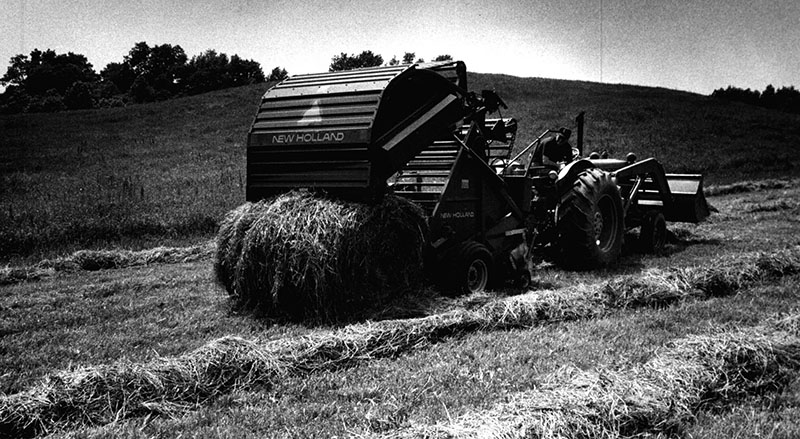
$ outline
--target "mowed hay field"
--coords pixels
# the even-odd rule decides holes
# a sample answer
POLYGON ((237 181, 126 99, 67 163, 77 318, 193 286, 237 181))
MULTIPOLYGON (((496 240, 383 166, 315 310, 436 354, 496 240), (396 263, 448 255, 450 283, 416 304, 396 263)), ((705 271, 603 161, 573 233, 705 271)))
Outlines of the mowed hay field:
MULTIPOLYGON (((307 326, 240 315, 213 276, 213 234, 224 213, 244 201, 237 175, 244 170, 244 134, 262 88, 245 88, 125 110, 117 126, 101 131, 106 112, 85 112, 0 120, 15 130, 4 130, 2 148, 16 144, 13 154, 3 156, 2 181, 28 179, 31 185, 2 186, 3 211, 18 222, 3 229, 5 242, 22 246, 3 255, 9 266, 0 271, 0 323, 0 436, 76 437, 608 437, 646 435, 669 437, 795 437, 800 435, 800 220, 800 191, 793 154, 800 142, 797 117, 715 102, 699 96, 664 90, 484 75, 470 77, 473 89, 492 83, 520 118, 522 144, 573 115, 575 107, 599 114, 587 127, 587 147, 651 155, 660 148, 668 170, 703 171, 712 185, 710 202, 718 211, 703 225, 669 225, 674 237, 663 254, 643 256, 626 250, 618 266, 599 272, 568 272, 546 264, 539 267, 531 291, 507 289, 470 297, 444 298, 428 291, 374 311, 348 326, 307 326), (114 159, 120 173, 90 160, 72 171, 49 159, 36 166, 35 144, 56 155, 59 149, 36 134, 24 134, 26 129, 86 124, 86 132, 123 138, 114 149, 132 155, 114 159), (84 168, 117 176, 149 175, 137 190, 139 198, 113 215, 97 217, 91 196, 67 215, 69 191, 88 181, 84 168), (136 153, 129 142, 134 113, 149 118, 156 140, 148 154, 136 153), (182 121, 197 128, 194 135, 160 113, 184 105, 199 110, 182 121), (205 189, 206 204, 183 191, 186 181, 205 189), (40 224, 35 219, 58 195, 65 201, 40 224), (694 141, 670 142, 679 128, 688 130, 694 141), (731 133, 709 134, 712 119, 731 133), (649 105, 659 110, 659 118, 642 116, 649 105), (242 120, 237 125, 222 121, 236 111, 242 120), (125 223, 151 224, 145 233, 125 223), (767 131, 776 133, 770 146, 763 143, 767 131), (230 142, 214 143, 222 135, 232 136, 230 142), (746 169, 733 158, 753 161, 746 169), (771 172, 766 163, 780 161, 771 172)), ((106 196, 125 195, 112 186, 106 196)))

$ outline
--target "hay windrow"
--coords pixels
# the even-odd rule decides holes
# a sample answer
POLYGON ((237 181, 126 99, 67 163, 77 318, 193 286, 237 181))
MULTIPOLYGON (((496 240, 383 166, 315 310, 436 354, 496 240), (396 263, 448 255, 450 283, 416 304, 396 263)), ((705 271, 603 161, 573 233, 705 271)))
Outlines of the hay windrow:
POLYGON ((185 247, 158 247, 150 249, 134 251, 128 250, 79 250, 68 256, 44 260, 32 266, 0 268, 0 285, 12 284, 21 282, 37 280, 52 275, 57 272, 70 272, 82 270, 93 271, 103 269, 116 269, 154 264, 183 263, 192 262, 204 259, 212 255, 213 251, 213 243, 209 242, 193 246, 185 247))
POLYGON ((694 419, 695 412, 703 407, 746 395, 756 395, 779 390, 800 370, 800 339, 770 332, 750 330, 691 336, 677 341, 644 364, 621 372, 602 368, 591 371, 582 371, 572 367, 565 367, 546 377, 537 389, 516 394, 485 412, 468 413, 450 423, 433 426, 419 426, 387 435, 396 438, 424 437, 495 438, 614 438, 648 434, 677 434, 694 419))
MULTIPOLYGON (((180 357, 159 359, 146 363, 120 363, 65 371, 52 375, 33 388, 15 395, 0 395, 0 436, 26 436, 76 424, 101 424, 126 417, 177 412, 196 407, 210 399, 231 391, 269 385, 287 374, 305 374, 348 367, 377 358, 389 357, 425 347, 444 339, 480 330, 523 328, 554 322, 593 318, 621 307, 662 306, 678 299, 710 297, 700 287, 707 278, 726 274, 736 279, 724 281, 725 285, 744 287, 753 282, 798 272, 800 268, 800 247, 767 254, 748 254, 726 262, 739 264, 740 272, 717 271, 716 265, 663 272, 653 270, 641 278, 630 276, 606 284, 577 286, 555 291, 545 291, 493 300, 469 309, 459 308, 421 318, 362 323, 347 326, 339 330, 265 342, 245 340, 237 337, 224 337, 180 357)), ((629 412, 639 405, 647 408, 659 401, 651 392, 619 391, 627 397, 625 410, 629 412)), ((594 375, 581 372, 575 380, 591 391, 619 372, 604 371, 594 375)), ((693 361, 691 350, 677 350, 663 358, 677 358, 678 352, 693 361)), ((672 382, 679 383, 694 377, 688 369, 672 382)), ((795 328, 799 317, 790 317, 784 327, 795 328)), ((722 345, 708 342, 712 358, 722 358, 711 347, 722 345)), ((699 338, 676 346, 687 346, 711 339, 699 338)), ((723 384, 714 384, 714 392, 729 392, 723 384)), ((564 429, 564 417, 559 415, 552 421, 564 429)), ((606 400, 606 406, 613 406, 615 392, 606 400)), ((570 419, 581 420, 581 412, 575 412, 570 419)), ((550 410, 540 416, 557 416, 550 410)), ((651 380, 648 385, 667 386, 651 380)), ((648 367, 663 365, 653 360, 648 367)), ((639 375, 623 375, 634 380, 639 375)), ((596 419, 595 412, 588 412, 592 419, 596 419)), ((724 290, 729 295, 736 290, 724 290)))
POLYGON ((763 190, 786 189, 794 187, 797 180, 766 179, 761 181, 747 181, 724 185, 709 186, 703 190, 706 196, 719 196, 723 195, 745 193, 763 190))
POLYGON ((605 296, 606 308, 622 308, 644 306, 666 306, 676 301, 691 298, 722 297, 733 294, 742 289, 761 282, 800 272, 800 245, 771 252, 755 252, 723 257, 705 265, 664 270, 658 269, 647 270, 639 274, 617 278, 606 283, 601 295, 605 296))
POLYGON ((223 222, 218 237, 218 248, 215 266, 218 280, 227 289, 240 309, 252 310, 264 315, 327 321, 336 319, 363 306, 377 306, 400 294, 420 287, 422 276, 422 254, 427 228, 425 216, 418 206, 399 197, 387 196, 380 204, 373 206, 326 199, 301 190, 243 206, 229 214, 223 222))

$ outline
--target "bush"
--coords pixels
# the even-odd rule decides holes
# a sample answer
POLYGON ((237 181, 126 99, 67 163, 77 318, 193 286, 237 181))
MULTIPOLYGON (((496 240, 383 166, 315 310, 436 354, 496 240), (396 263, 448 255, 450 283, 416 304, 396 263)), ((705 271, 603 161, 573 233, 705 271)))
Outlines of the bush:
POLYGON ((98 101, 97 106, 99 108, 116 108, 125 107, 125 102, 121 97, 113 96, 115 97, 102 98, 98 101))
POLYGON ((151 102, 155 100, 155 90, 148 82, 144 76, 138 76, 136 79, 130 89, 129 94, 134 101, 138 103, 151 102))
POLYGON ((30 97, 18 86, 10 85, 2 95, 0 95, 0 114, 11 114, 24 112, 30 103, 30 97))
POLYGON ((65 106, 69 109, 88 109, 93 108, 94 104, 93 102, 92 91, 90 84, 83 82, 76 82, 65 93, 63 100, 65 106))
POLYGON ((42 97, 32 97, 27 107, 26 111, 31 113, 42 112, 56 112, 65 110, 67 108, 64 104, 62 96, 52 90, 48 94, 42 97))

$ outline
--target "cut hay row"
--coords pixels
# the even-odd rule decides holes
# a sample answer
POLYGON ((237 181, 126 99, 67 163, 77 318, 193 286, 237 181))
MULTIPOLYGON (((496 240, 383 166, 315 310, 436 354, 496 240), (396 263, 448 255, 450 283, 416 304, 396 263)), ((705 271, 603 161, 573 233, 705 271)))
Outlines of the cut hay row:
POLYGON ((32 266, 0 268, 0 285, 12 284, 27 281, 35 280, 52 275, 56 272, 66 272, 82 270, 93 271, 103 269, 114 269, 162 263, 179 263, 192 262, 210 257, 214 250, 213 241, 198 245, 187 247, 158 247, 150 249, 137 251, 123 250, 79 250, 68 256, 42 261, 32 266))
POLYGON ((776 318, 772 320, 772 325, 780 330, 790 333, 796 336, 800 337, 800 311, 796 311, 776 318))
POLYGON ((609 281, 603 288, 607 308, 624 308, 644 306, 663 306, 682 299, 693 297, 698 298, 727 296, 756 283, 798 273, 800 273, 800 245, 772 252, 754 252, 722 257, 706 265, 664 270, 656 269, 648 270, 636 275, 625 276, 609 281))
POLYGON ((468 413, 449 423, 432 426, 419 426, 382 436, 397 438, 423 437, 428 438, 612 438, 662 434, 675 435, 693 421, 696 412, 704 407, 747 395, 758 395, 782 389, 800 371, 800 339, 791 334, 766 331, 762 329, 691 336, 678 340, 646 363, 624 371, 598 368, 592 371, 584 371, 571 367, 564 367, 545 378, 539 387, 514 395, 485 412, 468 413))
POLYGON ((705 196, 717 196, 751 192, 763 190, 784 189, 793 188, 796 184, 796 180, 769 179, 758 181, 746 181, 725 185, 712 185, 704 189, 705 196))
POLYGON ((226 289, 240 309, 251 310, 263 315, 322 321, 334 320, 365 306, 380 306, 394 297, 419 288, 423 278, 422 267, 424 242, 427 231, 425 215, 418 206, 400 197, 386 196, 377 206, 332 200, 303 191, 294 191, 271 199, 242 205, 228 214, 222 222, 218 235, 215 268, 217 280, 226 289))
POLYGON ((664 272, 650 271, 645 277, 633 276, 599 285, 583 285, 556 291, 545 291, 494 300, 473 309, 461 308, 421 318, 352 324, 340 330, 266 342, 244 340, 236 337, 224 337, 180 357, 159 359, 146 363, 124 363, 76 369, 53 374, 31 389, 14 395, 0 396, 0 436, 28 436, 78 424, 103 424, 128 417, 172 412, 193 408, 228 391, 268 385, 288 374, 304 374, 353 366, 372 359, 395 356, 401 353, 422 348, 446 338, 481 330, 525 328, 557 321, 571 321, 596 317, 615 309, 665 305, 680 299, 725 295, 756 282, 800 271, 800 247, 768 254, 743 255, 739 260, 725 260, 730 264, 738 266, 736 270, 714 266, 664 272))
POLYGON ((788 200, 782 199, 780 200, 773 200, 761 202, 750 205, 746 208, 748 213, 777 212, 791 210, 795 211, 800 207, 800 203, 790 199, 788 200))

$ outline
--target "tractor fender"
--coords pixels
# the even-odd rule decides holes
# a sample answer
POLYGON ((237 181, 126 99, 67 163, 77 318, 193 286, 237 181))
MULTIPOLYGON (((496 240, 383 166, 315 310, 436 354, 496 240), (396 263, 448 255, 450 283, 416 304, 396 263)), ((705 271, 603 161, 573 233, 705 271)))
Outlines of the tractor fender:
POLYGON ((568 164, 560 170, 556 183, 556 187, 559 197, 563 196, 568 191, 571 189, 579 174, 586 169, 595 168, 595 166, 589 159, 579 159, 568 164))

